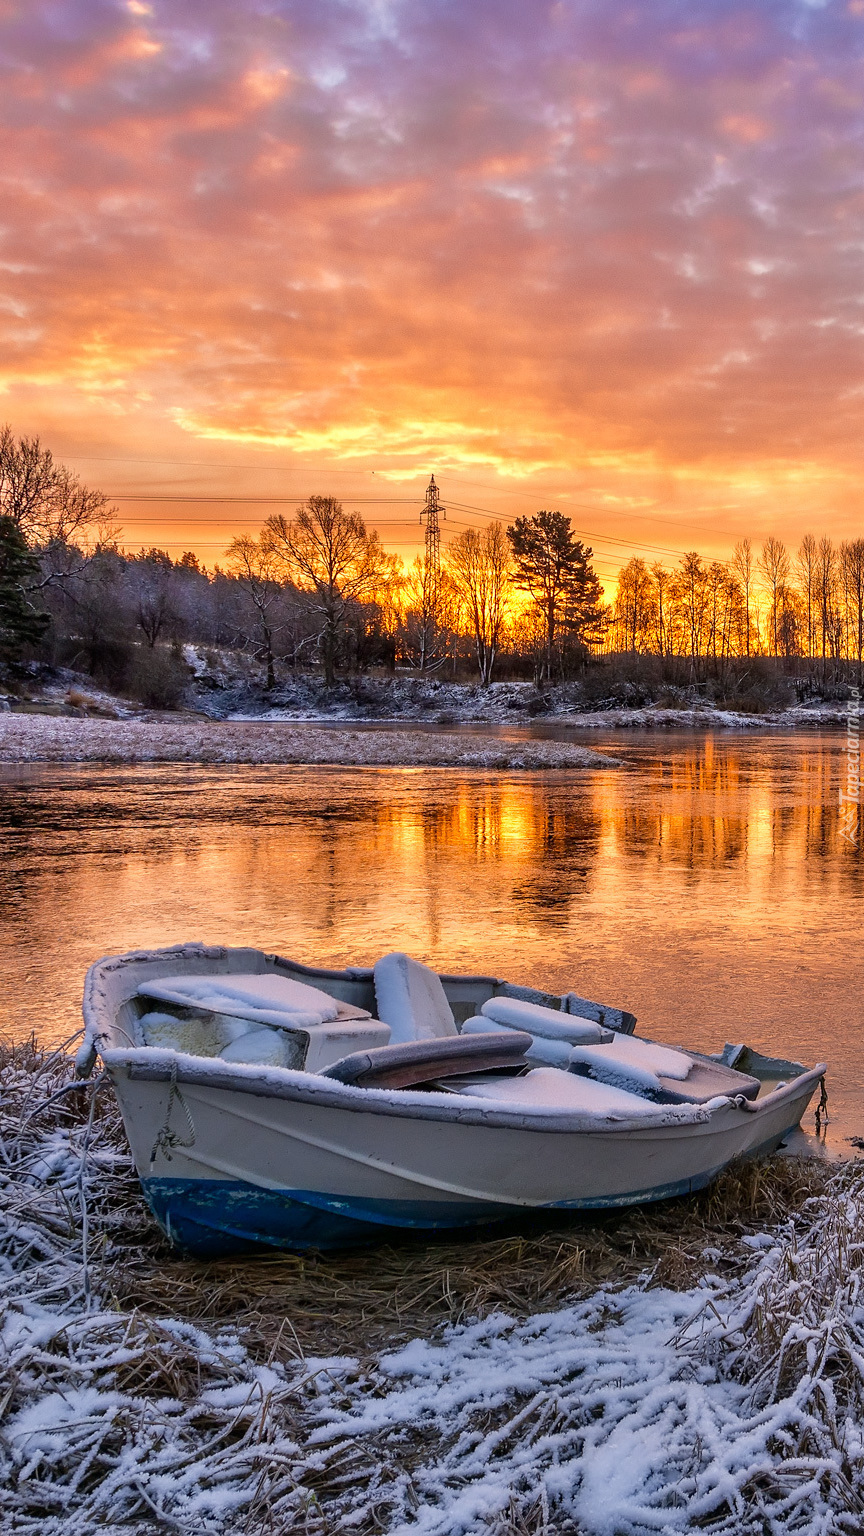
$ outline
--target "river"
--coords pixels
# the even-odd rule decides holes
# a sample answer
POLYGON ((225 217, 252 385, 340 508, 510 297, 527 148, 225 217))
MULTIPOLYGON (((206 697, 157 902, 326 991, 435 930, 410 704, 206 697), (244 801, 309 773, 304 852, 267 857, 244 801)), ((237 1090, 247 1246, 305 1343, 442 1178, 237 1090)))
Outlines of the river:
POLYGON ((99 955, 188 939, 252 944, 325 965, 369 963, 389 949, 404 948, 440 969, 488 972, 558 990, 572 989, 637 1013, 639 1032, 708 1050, 742 1039, 768 1053, 829 1062, 830 1146, 848 1153, 850 1136, 864 1136, 862 854, 839 835, 838 788, 845 764, 842 735, 587 732, 567 734, 626 760, 622 771, 501 775, 453 770, 159 766, 119 767, 36 765, 0 768, 0 1033, 57 1043, 78 1028, 83 971, 99 955))

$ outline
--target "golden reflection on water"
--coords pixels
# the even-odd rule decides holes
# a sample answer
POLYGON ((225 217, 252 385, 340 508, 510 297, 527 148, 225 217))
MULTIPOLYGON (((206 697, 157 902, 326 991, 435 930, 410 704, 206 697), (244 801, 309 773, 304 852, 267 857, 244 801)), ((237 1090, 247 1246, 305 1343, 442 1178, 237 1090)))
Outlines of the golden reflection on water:
POLYGON ((622 771, 507 777, 451 771, 156 767, 123 769, 34 767, 5 771, 0 781, 0 921, 3 933, 1 1028, 56 1040, 75 1028, 84 969, 99 954, 193 938, 252 944, 323 964, 367 963, 391 948, 406 948, 441 969, 486 971, 600 998, 636 1011, 643 1031, 711 1049, 741 1037, 766 1050, 831 1061, 835 1102, 842 1099, 843 1125, 864 1133, 862 1066, 861 852, 841 840, 837 800, 844 753, 842 737, 662 737, 622 733, 595 743, 626 757, 622 771))

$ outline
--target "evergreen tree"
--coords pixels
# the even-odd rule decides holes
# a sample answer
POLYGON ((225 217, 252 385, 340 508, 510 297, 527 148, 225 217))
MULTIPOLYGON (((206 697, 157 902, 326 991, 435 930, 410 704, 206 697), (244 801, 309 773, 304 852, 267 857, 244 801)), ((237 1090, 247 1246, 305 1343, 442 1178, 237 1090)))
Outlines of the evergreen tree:
POLYGON ((39 561, 30 551, 23 535, 11 517, 1 516, 0 521, 0 661, 11 662, 18 660, 25 646, 37 643, 42 637, 49 623, 48 615, 36 610, 28 598, 26 584, 39 572, 39 561))
POLYGON ((520 517, 506 530, 514 555, 515 584, 528 593, 542 614, 545 632, 545 677, 551 680, 555 641, 559 629, 567 628, 582 645, 600 625, 602 588, 590 562, 593 552, 574 536, 570 520, 559 512, 542 510, 532 517, 520 517))

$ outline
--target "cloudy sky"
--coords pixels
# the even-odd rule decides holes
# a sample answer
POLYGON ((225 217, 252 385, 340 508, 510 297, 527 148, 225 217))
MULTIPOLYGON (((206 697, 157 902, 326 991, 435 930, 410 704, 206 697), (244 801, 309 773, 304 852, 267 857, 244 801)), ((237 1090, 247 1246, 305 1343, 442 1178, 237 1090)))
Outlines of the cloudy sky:
POLYGON ((864 1, 720 0, 126 0, 0 0, 0 416, 21 433, 38 432, 87 479, 119 497, 128 543, 194 544, 212 561, 234 528, 253 528, 273 506, 251 498, 335 492, 379 524, 392 547, 408 552, 417 534, 417 501, 432 469, 441 480, 451 528, 557 505, 592 539, 606 580, 631 551, 671 561, 687 547, 724 554, 742 534, 864 533, 862 425, 864 382, 864 1))

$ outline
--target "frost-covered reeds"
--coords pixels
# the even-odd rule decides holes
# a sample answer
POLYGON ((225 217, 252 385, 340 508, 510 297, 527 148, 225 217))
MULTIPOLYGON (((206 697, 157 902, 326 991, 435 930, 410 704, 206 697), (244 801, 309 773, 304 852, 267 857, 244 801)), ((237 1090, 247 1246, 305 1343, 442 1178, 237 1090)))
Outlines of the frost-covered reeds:
POLYGON ((864 1168, 853 1162, 836 1170, 822 1198, 810 1202, 805 1225, 791 1222, 778 1234, 761 1240, 765 1252, 738 1290, 707 1325, 700 1346, 704 1357, 715 1359, 728 1378, 742 1382, 756 1421, 770 1427, 763 1466, 753 1468, 746 1487, 749 1499, 775 1521, 777 1530, 864 1531, 864 1168))
POLYGON ((222 1530, 238 1510, 251 1517, 283 1483, 293 1497, 294 1485, 284 1448, 296 1459, 296 1439, 285 1437, 293 1414, 283 1374, 251 1358, 234 1336, 205 1332, 188 1321, 119 1312, 103 1304, 112 1262, 112 1232, 129 1226, 130 1167, 113 1098, 96 1084, 71 1084, 68 1059, 25 1046, 4 1053, 0 1110, 0 1336, 3 1384, 0 1403, 0 1526, 3 1531, 82 1536, 132 1520, 163 1529, 222 1530))
POLYGON ((68 1058, 24 1045, 0 1056, 0 1529, 13 1535, 75 1536, 130 1528, 195 1532, 418 1532, 626 1536, 705 1529, 722 1536, 849 1536, 864 1530, 864 1177, 854 1164, 833 1171, 815 1163, 733 1171, 699 1199, 552 1231, 413 1245, 325 1259, 277 1258, 200 1266, 170 1254, 142 1207, 110 1086, 73 1083, 68 1058), (606 1261, 616 1238, 633 1257, 629 1270, 606 1261))

